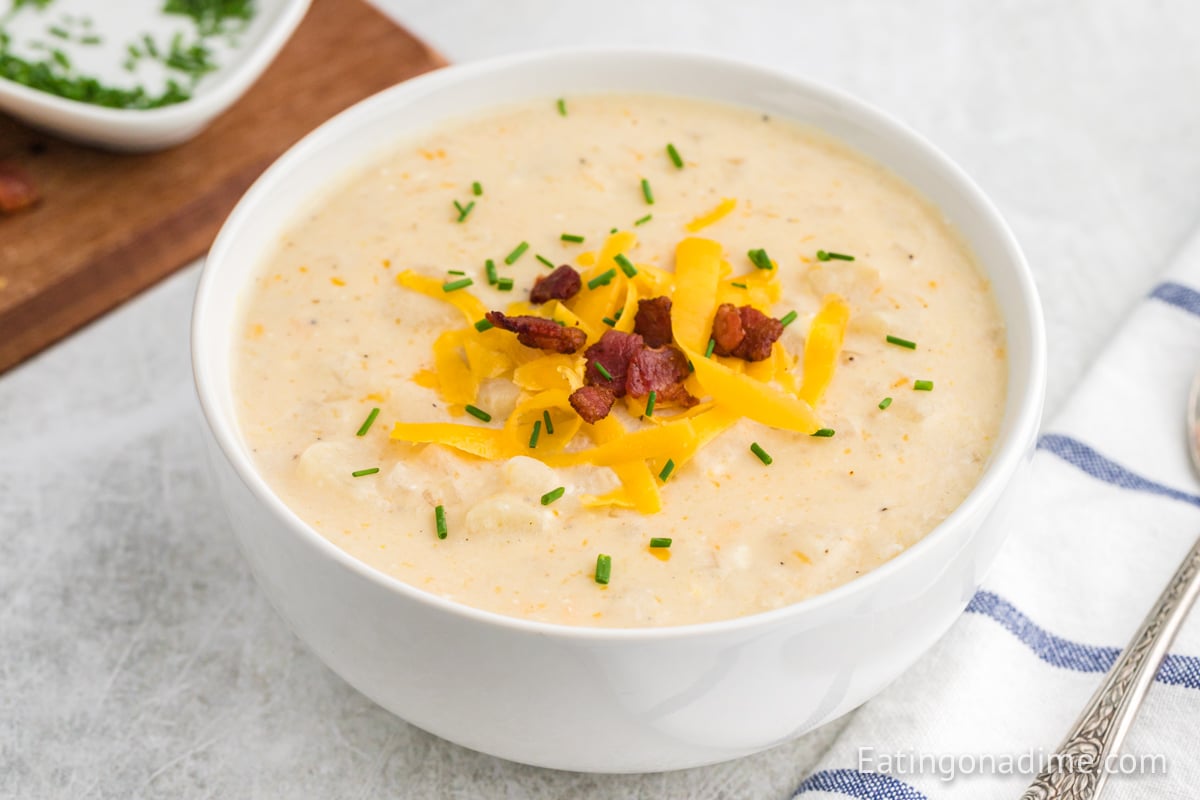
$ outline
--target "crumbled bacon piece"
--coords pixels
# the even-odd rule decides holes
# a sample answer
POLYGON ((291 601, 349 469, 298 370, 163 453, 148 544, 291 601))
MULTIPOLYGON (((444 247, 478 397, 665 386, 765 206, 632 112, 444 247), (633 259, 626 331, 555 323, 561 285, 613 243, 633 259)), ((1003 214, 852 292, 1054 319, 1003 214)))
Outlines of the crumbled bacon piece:
POLYGON ((739 357, 747 361, 762 361, 769 357, 774 343, 782 334, 783 326, 777 319, 770 317, 749 305, 738 307, 725 303, 718 307, 713 323, 712 334, 716 355, 739 357))
POLYGON ((647 346, 652 347, 660 347, 670 344, 673 339, 671 316, 672 300, 664 295, 650 299, 639 299, 635 321, 634 332, 642 336, 647 346))
POLYGON ((0 163, 0 213, 9 214, 15 213, 34 205, 39 199, 39 195, 35 185, 30 177, 22 170, 13 165, 0 163))
POLYGON ((689 373, 687 357, 675 347, 642 348, 629 363, 626 385, 626 390, 630 396, 641 398, 654 391, 658 402, 671 402, 687 407, 694 406, 698 401, 683 385, 689 373))
POLYGON ((585 352, 586 364, 584 379, 586 384, 602 386, 611 390, 617 398, 626 394, 626 378, 630 362, 644 346, 642 337, 636 334, 627 333, 610 329, 603 334, 599 341, 589 346, 585 352), (608 372, 607 376, 599 369, 598 365, 608 372))
POLYGON ((530 315, 508 316, 498 311, 489 311, 485 318, 496 327, 516 333, 518 341, 525 346, 542 349, 564 354, 575 353, 586 341, 586 334, 578 328, 564 326, 551 319, 530 315))
POLYGON ((570 404, 583 420, 592 424, 607 416, 616 400, 615 394, 607 387, 592 385, 586 385, 574 391, 569 397, 570 404))
POLYGON ((530 293, 530 299, 532 303, 541 304, 553 299, 564 301, 572 297, 580 291, 583 282, 579 274, 571 265, 563 264, 548 274, 536 278, 535 283, 530 293))

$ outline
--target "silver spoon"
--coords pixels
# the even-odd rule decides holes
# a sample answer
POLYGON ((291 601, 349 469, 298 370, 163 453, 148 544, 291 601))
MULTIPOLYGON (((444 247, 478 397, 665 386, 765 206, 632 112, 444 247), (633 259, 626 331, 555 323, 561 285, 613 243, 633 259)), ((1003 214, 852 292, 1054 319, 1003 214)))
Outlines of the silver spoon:
MULTIPOLYGON (((1021 800, 1097 800, 1108 775, 1105 764, 1111 754, 1116 752, 1131 726, 1175 635, 1200 592, 1200 542, 1198 538, 1136 633, 1109 671, 1105 679, 1055 753, 1022 796, 1021 800)), ((1190 389, 1186 416, 1188 445, 1193 465, 1200 475, 1200 376, 1198 372, 1190 389)))

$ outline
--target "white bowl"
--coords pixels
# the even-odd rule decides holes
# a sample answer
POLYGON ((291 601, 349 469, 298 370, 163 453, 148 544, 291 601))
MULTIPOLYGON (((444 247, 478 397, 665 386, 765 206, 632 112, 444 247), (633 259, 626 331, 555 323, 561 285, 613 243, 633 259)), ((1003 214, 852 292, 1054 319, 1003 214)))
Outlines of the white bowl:
POLYGON ((1044 385, 1044 336, 1039 304, 1030 272, 1008 228, 978 188, 948 159, 897 121, 841 93, 796 77, 706 56, 623 50, 524 54, 440 70, 380 93, 341 114, 298 143, 258 180, 234 211, 213 246, 200 282, 193 318, 194 375, 209 428, 210 455, 233 526, 262 588, 298 634, 334 671, 376 702, 425 730, 471 748, 525 763, 578 771, 621 772, 675 769, 735 758, 784 742, 851 710, 884 688, 933 644, 963 611, 1006 534, 993 511, 1031 456, 1040 417, 1044 385), (972 247, 991 280, 1008 327, 1009 393, 1003 425, 990 465, 975 489, 943 523, 905 553, 838 589, 782 609, 717 623, 650 629, 587 629, 531 622, 477 610, 421 591, 367 567, 312 530, 275 495, 256 470, 238 429, 230 370, 240 299, 283 232, 317 193, 412 135, 447 117, 504 103, 598 92, 658 92, 739 104, 818 126, 888 166, 939 205, 972 247))
MULTIPOLYGON (((312 0, 257 0, 257 13, 235 47, 221 52, 217 70, 203 78, 189 99, 180 103, 155 109, 124 109, 103 107, 66 99, 0 77, 0 109, 34 126, 71 140, 118 151, 149 151, 165 148, 190 139, 236 102, 265 70, 297 28, 312 0)), ((142 32, 150 32, 161 42, 184 23, 155 12, 162 0, 149 3, 128 0, 104 5, 103 14, 97 14, 94 0, 59 1, 40 14, 34 9, 25 10, 14 24, 27 23, 36 34, 68 12, 82 18, 91 11, 104 42, 96 48, 76 48, 71 57, 90 60, 84 71, 118 86, 129 82, 121 67, 126 57, 124 44, 142 32)))

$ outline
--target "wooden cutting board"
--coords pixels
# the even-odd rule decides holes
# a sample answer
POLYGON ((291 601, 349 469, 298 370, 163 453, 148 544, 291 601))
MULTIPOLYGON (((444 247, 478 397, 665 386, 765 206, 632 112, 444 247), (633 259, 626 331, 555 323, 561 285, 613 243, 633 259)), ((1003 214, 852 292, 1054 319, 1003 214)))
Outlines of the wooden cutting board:
POLYGON ((25 359, 205 253, 226 215, 255 178, 290 145, 333 115, 361 99, 405 79, 446 64, 437 53, 361 0, 316 0, 303 23, 257 84, 231 109, 196 138, 171 150, 148 154, 112 154, 65 142, 0 115, 0 161, 16 164, 32 176, 43 198, 37 207, 9 217, 0 216, 0 373, 25 359))

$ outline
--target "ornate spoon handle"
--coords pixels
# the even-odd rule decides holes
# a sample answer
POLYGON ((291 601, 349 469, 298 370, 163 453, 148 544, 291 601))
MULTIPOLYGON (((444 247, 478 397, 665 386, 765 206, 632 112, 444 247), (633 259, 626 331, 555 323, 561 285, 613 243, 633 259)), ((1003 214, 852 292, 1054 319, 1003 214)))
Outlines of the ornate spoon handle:
POLYGON ((1096 800, 1107 777, 1106 761, 1125 737, 1168 649, 1188 611, 1200 592, 1200 540, 1197 540, 1130 643, 1115 662, 1100 687, 1058 749, 1022 796, 1022 800, 1096 800))

